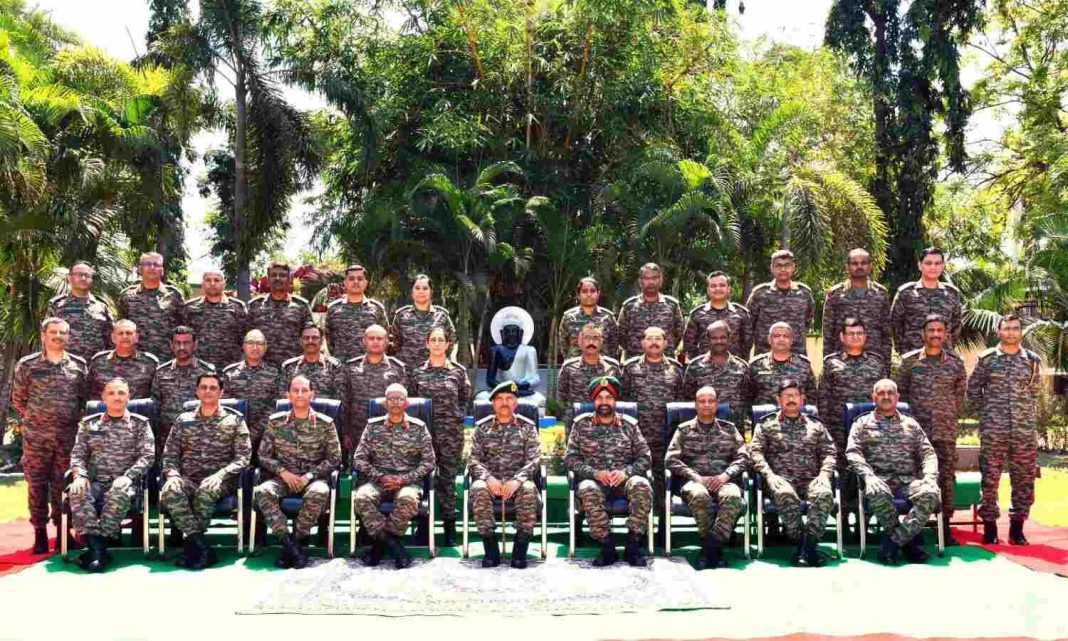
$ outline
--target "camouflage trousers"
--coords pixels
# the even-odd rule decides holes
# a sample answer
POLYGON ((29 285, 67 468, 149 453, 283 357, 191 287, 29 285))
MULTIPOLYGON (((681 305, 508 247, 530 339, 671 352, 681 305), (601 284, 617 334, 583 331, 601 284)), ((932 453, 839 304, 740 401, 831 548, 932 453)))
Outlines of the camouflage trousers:
POLYGON ((940 508, 940 499, 938 487, 921 479, 914 479, 905 486, 898 488, 891 488, 892 493, 866 485, 865 495, 869 508, 885 532, 889 533, 891 539, 899 545, 903 545, 919 534, 931 515, 940 508), (901 519, 893 504, 894 495, 906 496, 912 504, 910 511, 901 519))
POLYGON ((295 536, 302 538, 307 536, 320 517, 329 507, 330 488, 327 482, 320 480, 312 481, 299 493, 292 493, 281 479, 272 479, 260 484, 254 488, 254 502, 260 511, 272 534, 279 536, 286 534, 286 517, 281 510, 281 500, 295 495, 303 498, 302 504, 297 516, 294 531, 295 536))
POLYGON ((743 501, 741 488, 737 484, 730 482, 724 483, 716 492, 715 500, 702 482, 688 481, 681 489, 681 494, 696 521, 701 538, 710 534, 721 543, 727 542, 733 532, 738 519, 744 511, 745 505, 743 501))
POLYGON ((825 529, 828 517, 833 507, 834 496, 830 483, 823 480, 818 476, 808 483, 801 482, 792 484, 780 475, 765 477, 765 483, 772 502, 779 514, 780 521, 787 536, 795 539, 804 534, 816 540, 821 539, 825 529), (801 500, 807 501, 807 520, 803 522, 801 500))
POLYGON ((1025 520, 1029 515, 1030 508, 1034 501, 1034 489, 1037 459, 1037 434, 1033 426, 1003 430, 980 430, 980 469, 982 477, 982 501, 978 513, 983 521, 996 521, 1000 514, 997 499, 1001 476, 1007 458, 1011 489, 1011 501, 1010 518, 1025 520))
POLYGON ((110 483, 102 483, 93 481, 87 493, 79 496, 70 495, 71 517, 74 530, 82 537, 93 535, 98 535, 107 538, 113 537, 119 533, 122 521, 127 513, 137 488, 134 483, 122 490, 117 489, 110 483))
POLYGON ((44 528, 49 520, 49 508, 51 508, 51 521, 59 527, 64 476, 70 467, 70 447, 51 446, 47 447, 32 447, 27 444, 24 448, 23 455, 21 460, 27 485, 27 496, 31 524, 36 528, 44 528))
POLYGON ((953 505, 955 478, 958 457, 956 447, 956 438, 952 440, 931 440, 932 447, 935 451, 938 462, 939 472, 939 487, 943 512, 949 516, 953 515, 953 505))
MULTIPOLYGON (((528 480, 522 483, 507 503, 507 515, 514 515, 516 522, 516 530, 529 534, 533 533, 534 526, 538 518, 539 500, 537 488, 533 482, 528 480)), ((471 507, 479 535, 485 537, 492 535, 497 527, 493 507, 495 499, 490 494, 487 483, 481 480, 473 481, 470 488, 471 507)))
POLYGON ((455 481, 462 465, 463 435, 461 422, 446 421, 447 428, 439 429, 440 425, 436 426, 432 439, 437 465, 437 471, 435 481, 435 488, 438 504, 438 513, 443 520, 456 520, 456 511, 457 495, 455 481))
POLYGON ((373 539, 379 538, 383 533, 402 537, 411 519, 418 515, 420 501, 422 497, 422 484, 416 484, 405 486, 393 494, 373 483, 365 483, 358 488, 354 497, 355 510, 368 534, 373 539), (382 501, 393 498, 393 511, 388 515, 382 514, 379 509, 382 501))
POLYGON ((205 532, 215 511, 216 505, 220 498, 236 492, 238 478, 226 479, 217 490, 209 490, 203 486, 203 481, 197 483, 185 478, 178 477, 166 480, 160 494, 160 503, 180 530, 186 535, 191 535, 205 532))
POLYGON ((664 488, 665 476, 665 467, 666 445, 664 441, 663 425, 665 421, 665 415, 658 415, 654 418, 638 425, 650 449, 654 499, 655 508, 658 514, 663 514, 665 492, 664 488), (645 425, 655 426, 649 428, 645 425))
POLYGON ((581 511, 586 514, 590 537, 596 541, 603 541, 610 532, 610 517, 605 506, 606 501, 624 498, 628 501, 629 516, 627 523, 629 532, 633 534, 642 534, 646 532, 653 499, 651 486, 645 476, 630 476, 620 487, 606 487, 591 479, 580 481, 576 492, 581 511))
POLYGON ((827 421, 825 425, 835 445, 836 451, 836 468, 839 474, 840 484, 840 495, 842 503, 843 512, 855 512, 857 508, 857 497, 858 493, 857 478, 851 469, 845 457, 845 449, 847 445, 848 429, 842 424, 837 424, 827 421))

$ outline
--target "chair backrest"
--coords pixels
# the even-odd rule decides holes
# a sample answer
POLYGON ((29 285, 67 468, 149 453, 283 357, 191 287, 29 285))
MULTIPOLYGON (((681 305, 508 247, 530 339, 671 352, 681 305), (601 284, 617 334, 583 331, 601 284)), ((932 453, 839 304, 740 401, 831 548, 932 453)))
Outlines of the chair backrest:
MULTIPOLYGON (((637 419, 637 403, 629 401, 617 401, 615 406, 616 412, 628 415, 633 418, 637 419)), ((591 402, 576 403, 572 404, 571 422, 579 416, 586 413, 590 413, 595 411, 595 405, 591 402)), ((570 429, 570 423, 566 428, 570 429)))
MULTIPOLYGON (((406 413, 411 416, 420 419, 427 425, 429 430, 432 426, 432 399, 428 398, 414 397, 409 397, 406 413)), ((385 397, 379 397, 368 400, 368 418, 375 418, 386 414, 385 401, 385 397)))
MULTIPOLYGON (((869 402, 851 403, 845 403, 844 423, 847 435, 855 420, 860 416, 869 412, 874 411, 876 405, 872 402, 868 401, 869 402)), ((898 402, 897 407, 898 411, 906 415, 910 415, 910 407, 908 403, 902 402, 898 402)))
MULTIPOLYGON (((476 423, 483 418, 493 413, 492 401, 486 400, 475 400, 473 407, 473 418, 476 423)), ((537 406, 529 403, 518 402, 516 409, 516 413, 521 415, 530 420, 537 426, 539 423, 539 414, 537 406)))
MULTIPOLYGON (((247 416, 247 403, 245 399, 229 398, 224 398, 219 401, 220 405, 227 408, 235 410, 240 413, 243 418, 247 416)), ((183 411, 191 411, 197 409, 200 405, 200 400, 191 400, 183 403, 183 411)))
MULTIPOLYGON (((675 432, 680 424, 692 419, 696 416, 695 402, 689 401, 687 402, 668 402, 667 409, 665 428, 664 432, 665 436, 665 447, 669 444, 675 432)), ((718 404, 717 411, 717 419, 724 420, 730 420, 730 407, 728 403, 723 402, 718 404)))
MULTIPOLYGON (((329 416, 338 426, 340 421, 341 411, 341 401, 335 399, 325 398, 314 398, 312 401, 312 409, 317 412, 329 416)), ((275 406, 275 412, 288 412, 291 408, 291 402, 287 399, 277 399, 275 406)))
MULTIPOLYGON (((127 408, 130 413, 142 415, 149 419, 153 429, 157 428, 159 416, 157 403, 152 398, 143 398, 139 399, 131 399, 128 404, 127 408)), ((88 415, 106 412, 106 407, 103 401, 96 400, 86 402, 84 415, 88 415)))
MULTIPOLYGON (((751 412, 751 418, 754 428, 758 422, 768 415, 779 411, 778 405, 774 404, 753 405, 751 412)), ((802 409, 802 413, 813 418, 820 419, 817 406, 805 404, 802 409)))

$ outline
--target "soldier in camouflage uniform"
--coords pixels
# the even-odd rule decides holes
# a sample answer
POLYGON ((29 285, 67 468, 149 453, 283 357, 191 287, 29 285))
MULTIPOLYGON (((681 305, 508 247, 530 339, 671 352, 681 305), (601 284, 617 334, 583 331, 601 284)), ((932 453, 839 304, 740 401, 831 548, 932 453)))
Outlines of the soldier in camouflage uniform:
POLYGON ((342 445, 346 461, 358 445, 365 425, 367 421, 368 401, 384 395, 386 388, 393 383, 408 386, 408 375, 405 365, 397 359, 386 355, 387 333, 383 326, 373 325, 365 330, 364 338, 365 354, 349 360, 345 366, 344 402, 348 412, 348 427, 342 434, 342 445))
POLYGON ((909 562, 923 564, 929 557, 923 549, 922 528, 940 504, 937 457, 921 427, 914 419, 897 411, 899 396, 896 384, 892 380, 884 379, 875 384, 872 397, 876 404, 876 410, 858 417, 851 428, 846 453, 850 466, 864 484, 864 495, 885 534, 878 557, 885 564, 895 564, 902 551, 909 562), (904 519, 899 518, 893 503, 894 496, 905 497, 913 504, 904 519))
POLYGON ((258 450, 259 466, 270 477, 254 489, 253 500, 273 535, 282 539, 282 553, 276 563, 277 567, 303 568, 308 564, 304 541, 325 510, 331 509, 329 479, 341 462, 341 453, 335 425, 329 416, 314 411, 311 406, 314 395, 307 377, 299 375, 290 381, 287 394, 291 407, 290 412, 279 412, 271 415, 258 450), (292 496, 301 497, 303 501, 292 533, 286 533, 286 518, 280 507, 282 499, 292 496))
POLYGON ((844 351, 839 337, 846 318, 858 318, 863 322, 867 335, 866 350, 876 354, 889 364, 891 359, 891 338, 887 321, 890 316, 890 300, 886 288, 871 279, 871 256, 866 250, 857 248, 849 252, 847 262, 848 280, 833 286, 826 294, 823 315, 823 354, 827 355, 844 351))
POLYGON ((225 385, 220 374, 208 373, 197 377, 196 395, 200 402, 199 408, 180 414, 169 435, 163 451, 161 475, 165 480, 160 492, 160 502, 184 536, 184 549, 180 564, 189 569, 199 570, 214 564, 217 560, 214 548, 208 545, 204 535, 220 498, 236 492, 242 470, 250 463, 251 445, 248 427, 238 411, 218 405, 225 385))
POLYGON ((284 263, 273 263, 268 269, 268 276, 271 292, 254 298, 248 303, 249 327, 263 332, 269 347, 264 360, 277 367, 285 361, 302 353, 300 338, 302 329, 313 320, 311 310, 306 300, 288 292, 292 282, 290 267, 284 263))
POLYGON ((1006 315, 998 322, 999 344, 980 355, 967 386, 968 403, 980 413, 980 468, 982 476, 982 501, 978 514, 984 522, 984 543, 997 543, 997 519, 1000 514, 997 501, 1000 478, 1007 458, 1012 493, 1011 498, 1009 543, 1017 545, 1027 545, 1023 527, 1034 500, 1034 486, 1037 461, 1037 435, 1036 426, 1037 400, 1041 382, 1041 360, 1035 353, 1021 346, 1022 324, 1018 316, 1006 315))
POLYGON ((527 550, 537 518, 539 505, 538 492, 534 479, 539 472, 540 456, 540 443, 537 426, 530 420, 516 413, 518 386, 514 381, 506 381, 497 385, 489 396, 495 413, 479 421, 474 428, 468 471, 471 478, 470 495, 473 515, 485 548, 482 567, 495 567, 501 562, 493 508, 494 499, 514 502, 508 512, 516 517, 516 536, 513 544, 511 566, 520 569, 527 568, 527 550))
POLYGON ((578 479, 577 500, 588 521, 590 536, 601 544, 601 551, 593 563, 599 567, 613 564, 618 560, 609 517, 605 510, 605 500, 623 497, 629 502, 628 535, 623 559, 633 566, 646 566, 644 539, 653 502, 652 489, 646 476, 651 464, 649 448, 634 418, 615 412, 615 405, 622 391, 622 384, 614 377, 599 377, 590 382, 589 395, 595 406, 595 412, 576 417, 569 435, 564 465, 578 479))
POLYGON ((560 369, 557 381, 557 398, 563 410, 562 421, 566 428, 570 427, 572 417, 572 404, 579 402, 585 402, 588 398, 588 387, 591 380, 596 377, 605 376, 621 377, 621 367, 619 362, 602 354, 602 347, 604 343, 604 328, 600 325, 591 323, 583 327, 578 337, 578 343, 582 351, 581 356, 565 360, 560 369))
POLYGON ((759 285, 753 289, 746 304, 752 319, 756 354, 761 354, 771 349, 768 340, 770 327, 777 322, 787 322, 793 330, 792 352, 799 354, 806 355, 806 335, 814 316, 815 304, 810 288, 805 284, 793 281, 792 277, 797 267, 793 253, 788 250, 780 250, 772 253, 771 270, 775 280, 759 285))
POLYGON ((691 360, 709 351, 709 337, 707 329, 713 322, 721 321, 726 324, 728 331, 728 351, 746 362, 749 358, 753 343, 751 314, 747 308, 730 300, 731 292, 731 281, 729 276, 723 272, 717 271, 708 275, 707 280, 708 301, 691 310, 686 323, 683 340, 688 360, 691 360))
POLYGON ((280 369, 265 361, 265 355, 270 349, 262 332, 258 330, 250 330, 244 338, 243 347, 245 358, 241 361, 227 365, 221 374, 229 397, 245 399, 247 408, 246 420, 251 437, 252 451, 256 452, 267 422, 274 411, 276 400, 285 397, 286 389, 280 369))
POLYGON ((748 397, 751 405, 772 404, 777 403, 779 383, 788 378, 798 381, 804 394, 808 398, 815 400, 817 395, 816 380, 809 361, 805 355, 791 352, 794 331, 786 322, 779 322, 772 325, 768 332, 770 351, 754 357, 749 364, 749 388, 748 397))
POLYGON ((359 265, 351 265, 346 268, 344 281, 345 295, 329 303, 326 310, 324 325, 329 344, 329 353, 342 362, 364 353, 363 338, 365 329, 372 325, 388 326, 388 318, 385 306, 380 302, 365 295, 369 282, 364 267, 359 265))
POLYGON ((192 328, 180 325, 172 330, 171 349, 175 357, 159 366, 154 375, 152 386, 152 398, 156 401, 159 412, 159 424, 155 439, 158 457, 162 456, 162 450, 167 441, 170 429, 180 414, 184 412, 183 406, 185 402, 196 399, 196 380, 203 374, 215 372, 212 365, 195 357, 197 346, 197 337, 192 328))
POLYGON ((317 398, 326 398, 340 401, 344 399, 345 381, 345 366, 338 358, 322 353, 323 340, 321 330, 315 324, 309 324, 301 332, 302 355, 285 361, 282 365, 283 389, 288 388, 288 382, 298 375, 302 375, 309 379, 317 398))
POLYGON ((967 376, 963 360, 955 353, 943 347, 947 332, 944 318, 931 314, 925 321, 923 332, 925 347, 903 354, 896 379, 901 400, 909 404, 912 417, 920 424, 931 443, 938 459, 939 483, 943 509, 942 514, 947 546, 957 544, 950 531, 957 460, 956 444, 958 416, 966 400, 967 376))
POLYGON ((67 351, 87 361, 95 354, 107 349, 112 328, 112 317, 106 302, 94 296, 90 291, 93 281, 94 269, 85 261, 77 261, 70 267, 67 279, 70 287, 70 293, 54 297, 50 300, 46 316, 63 318, 70 327, 70 337, 67 347, 67 351))
POLYGON ((821 567, 826 562, 816 548, 826 526, 826 521, 833 504, 832 479, 836 463, 836 451, 830 435, 822 423, 801 413, 805 400, 802 386, 797 380, 787 379, 780 383, 778 393, 779 412, 768 414, 756 426, 748 449, 753 471, 762 475, 765 488, 777 510, 786 534, 797 542, 794 564, 803 562, 810 567, 821 567), (801 500, 808 502, 807 523, 802 523, 801 500))
POLYGON ((225 280, 222 272, 213 269, 204 272, 202 278, 202 288, 205 296, 194 298, 186 302, 183 311, 184 323, 193 328, 199 337, 199 354, 202 359, 212 364, 218 370, 241 359, 243 338, 249 328, 249 320, 247 306, 243 301, 225 295, 225 280))
POLYGON ((580 337, 581 330, 587 325, 592 323, 602 328, 603 353, 612 358, 616 358, 619 353, 618 329, 615 316, 611 310, 599 306, 600 291, 598 281, 592 277, 585 277, 580 280, 576 288, 576 293, 579 305, 564 312, 558 328, 558 348, 560 356, 566 360, 580 356, 583 352, 580 337))
POLYGON ((674 357, 683 335, 683 319, 680 305, 677 299, 662 294, 663 276, 661 268, 654 263, 647 263, 639 269, 639 286, 642 293, 624 301, 617 316, 618 322, 617 334, 627 359, 642 355, 644 338, 647 327, 660 327, 665 334, 666 344, 664 352, 668 357, 674 357))
POLYGON ((698 570, 723 566, 722 548, 729 540, 738 519, 745 509, 740 480, 748 465, 748 457, 743 438, 733 424, 717 419, 718 401, 715 388, 704 385, 695 394, 696 417, 679 425, 667 450, 665 465, 672 475, 682 479, 681 495, 689 507, 697 523, 702 542, 703 554, 698 563, 698 570), (713 516, 713 502, 717 509, 713 516))
POLYGON ((136 483, 141 480, 151 464, 154 456, 154 444, 149 421, 146 417, 130 413, 127 409, 130 396, 128 387, 123 379, 112 379, 104 389, 105 412, 86 416, 79 424, 70 460, 73 479, 70 486, 69 497, 73 527, 81 540, 88 540, 89 550, 79 558, 80 567, 91 572, 104 571, 109 560, 106 550, 107 540, 119 533, 122 521, 136 493, 136 483))
POLYGON ((869 350, 867 344, 867 327, 860 318, 849 317, 843 320, 843 327, 839 339, 843 352, 829 354, 825 357, 820 381, 818 405, 820 417, 831 434, 839 454, 839 464, 844 467, 844 453, 848 429, 844 424, 845 403, 867 402, 871 397, 871 391, 875 383, 889 374, 889 363, 879 355, 869 350))
POLYGON ((456 331, 452 320, 447 310, 443 307, 432 304, 431 280, 427 275, 421 274, 416 276, 412 283, 411 292, 413 304, 404 306, 398 309, 389 328, 389 352, 408 367, 415 367, 426 360, 429 354, 426 345, 426 340, 430 330, 436 327, 444 328, 450 344, 456 345, 456 331))
POLYGON ((463 446, 463 422, 471 392, 471 387, 465 367, 448 358, 449 344, 445 329, 438 327, 431 330, 427 340, 429 359, 411 372, 412 394, 416 397, 430 398, 432 402, 432 416, 430 428, 437 466, 436 485, 435 489, 443 525, 443 541, 446 546, 455 545, 456 516, 455 511, 456 499, 455 480, 462 464, 463 446))
POLYGON ((923 347, 922 328, 927 315, 938 314, 946 320, 948 332, 945 347, 951 349, 959 333, 962 316, 962 300, 959 290, 949 282, 940 280, 944 270, 944 256, 941 249, 931 247, 924 249, 919 263, 920 279, 900 285, 891 307, 891 324, 895 346, 900 355, 923 347))
MULTIPOLYGON (((181 324, 184 302, 181 293, 174 287, 162 281, 164 272, 162 255, 150 252, 141 255, 138 271, 141 279, 141 283, 126 288, 119 295, 117 302, 118 318, 133 320, 139 330, 139 349, 151 353, 162 361, 170 354, 171 330, 181 324)), ((157 447, 163 446, 157 438, 157 447)))
POLYGON ((70 454, 87 394, 85 361, 64 350, 69 336, 69 324, 62 319, 51 316, 43 321, 41 327, 41 350, 21 359, 15 369, 12 386, 12 403, 22 420, 23 453, 22 463, 28 488, 27 496, 31 523, 35 531, 33 552, 38 555, 47 552, 48 540, 46 529, 51 505, 51 519, 58 529, 61 513, 61 497, 64 473, 70 468, 70 454))
POLYGON ((363 482, 355 492, 355 509, 373 543, 371 550, 362 558, 366 565, 377 565, 388 550, 398 570, 409 567, 413 560, 399 540, 411 519, 418 514, 423 478, 433 470, 436 464, 431 436, 425 424, 405 412, 408 395, 403 385, 393 383, 385 391, 387 415, 368 420, 364 434, 354 455, 354 468, 363 482), (381 501, 393 496, 394 509, 387 517, 378 511, 381 501))
POLYGON ((730 338, 730 327, 727 321, 717 320, 708 325, 706 329, 708 352, 690 359, 684 371, 682 398, 693 398, 701 387, 710 386, 716 390, 719 401, 728 403, 735 426, 744 433, 744 426, 749 412, 747 398, 750 387, 748 362, 729 352, 730 338))
POLYGON ((112 350, 99 352, 93 356, 88 365, 89 398, 94 399, 100 398, 106 382, 114 378, 123 378, 129 386, 129 392, 132 399, 142 399, 151 397, 152 381, 159 364, 158 358, 149 352, 137 349, 139 339, 136 326, 132 321, 124 319, 114 322, 111 339, 114 346, 112 350))

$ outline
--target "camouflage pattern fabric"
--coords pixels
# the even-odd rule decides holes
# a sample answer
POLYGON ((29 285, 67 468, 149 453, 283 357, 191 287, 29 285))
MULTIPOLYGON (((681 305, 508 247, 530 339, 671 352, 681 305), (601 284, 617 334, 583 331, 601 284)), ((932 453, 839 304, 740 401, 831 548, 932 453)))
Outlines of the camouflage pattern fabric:
POLYGON ((174 287, 162 282, 157 289, 147 289, 139 284, 128 287, 120 293, 117 302, 118 318, 134 321, 138 332, 138 349, 151 353, 162 361, 171 353, 170 345, 171 331, 182 323, 184 302, 181 293, 174 287))
POLYGON ((110 310, 105 302, 90 293, 87 297, 81 298, 70 294, 53 297, 50 301, 45 317, 60 317, 69 324, 69 337, 66 347, 67 351, 88 361, 95 354, 109 348, 113 322, 110 310))
POLYGON ((184 324, 193 328, 198 338, 197 352, 199 357, 220 369, 243 358, 242 345, 245 335, 249 329, 249 319, 247 306, 243 301, 225 296, 219 302, 211 302, 202 297, 194 298, 186 302, 183 310, 184 324))
POLYGON ((486 481, 492 477, 503 483, 514 480, 521 484, 511 497, 508 512, 516 517, 516 529, 531 535, 538 516, 538 492, 533 480, 538 472, 540 461, 540 444, 537 425, 520 415, 514 413, 512 422, 502 424, 496 416, 487 416, 476 424, 472 437, 472 446, 467 470, 471 478, 470 497, 472 511, 479 534, 484 537, 492 535, 496 528, 492 498, 486 481))
POLYGON ((777 322, 787 322, 793 330, 792 350, 798 354, 806 354, 806 336, 815 313, 815 304, 810 288, 803 283, 793 282, 788 290, 783 290, 777 287, 774 281, 757 285, 752 291, 746 305, 752 317, 755 353, 760 354, 770 351, 768 335, 771 326, 777 322))
POLYGON ((345 296, 330 302, 327 307, 324 323, 325 337, 328 342, 330 355, 343 362, 365 353, 363 342, 365 330, 372 325, 379 325, 386 329, 389 324, 386 308, 382 303, 374 299, 366 297, 358 303, 350 303, 345 296))

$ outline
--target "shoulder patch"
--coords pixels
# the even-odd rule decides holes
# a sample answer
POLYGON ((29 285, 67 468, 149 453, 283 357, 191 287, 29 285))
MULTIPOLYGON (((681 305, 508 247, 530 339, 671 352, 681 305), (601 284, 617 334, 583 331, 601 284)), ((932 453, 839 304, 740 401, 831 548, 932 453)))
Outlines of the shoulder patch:
POLYGON ((328 309, 342 303, 342 302, 346 300, 344 296, 342 296, 328 302, 326 306, 328 309))
POLYGON ((243 361, 233 363, 229 364, 223 367, 222 372, 227 373, 241 366, 243 361))
MULTIPOLYGON (((912 350, 901 355, 901 359, 902 363, 911 358, 915 358, 918 359, 922 354, 924 348, 917 348, 919 349, 912 350)), ((949 350, 943 350, 947 353, 949 353, 949 350)))
MULTIPOLYGON (((101 418, 105 414, 102 412, 96 412, 98 413, 89 414, 83 417, 80 421, 81 423, 85 423, 87 424, 93 421, 101 418)), ((138 415, 131 414, 131 416, 136 416, 138 415)))
MULTIPOLYGON (((281 367, 284 369, 292 364, 298 363, 302 357, 298 355, 297 357, 293 357, 286 360, 282 362, 281 367)), ((224 370, 225 372, 225 367, 224 370)))
MULTIPOLYGON (((608 363, 613 365, 617 367, 617 368, 621 366, 620 362, 617 359, 606 356, 601 357, 608 363)), ((580 356, 575 358, 581 358, 580 356)))
POLYGON ((477 426, 492 420, 496 417, 492 414, 490 414, 475 422, 476 427, 477 426))
POLYGON ((294 301, 308 305, 308 301, 304 298, 296 295, 291 294, 290 297, 292 301, 294 301))
POLYGON ((149 418, 141 414, 131 412, 130 417, 144 423, 150 424, 151 422, 149 418))
POLYGON ((169 366, 176 361, 174 360, 176 359, 171 359, 169 360, 159 364, 157 368, 157 371, 169 366))
POLYGON ((638 362, 643 356, 639 355, 635 356, 626 359, 622 362, 623 367, 627 367, 638 362))

